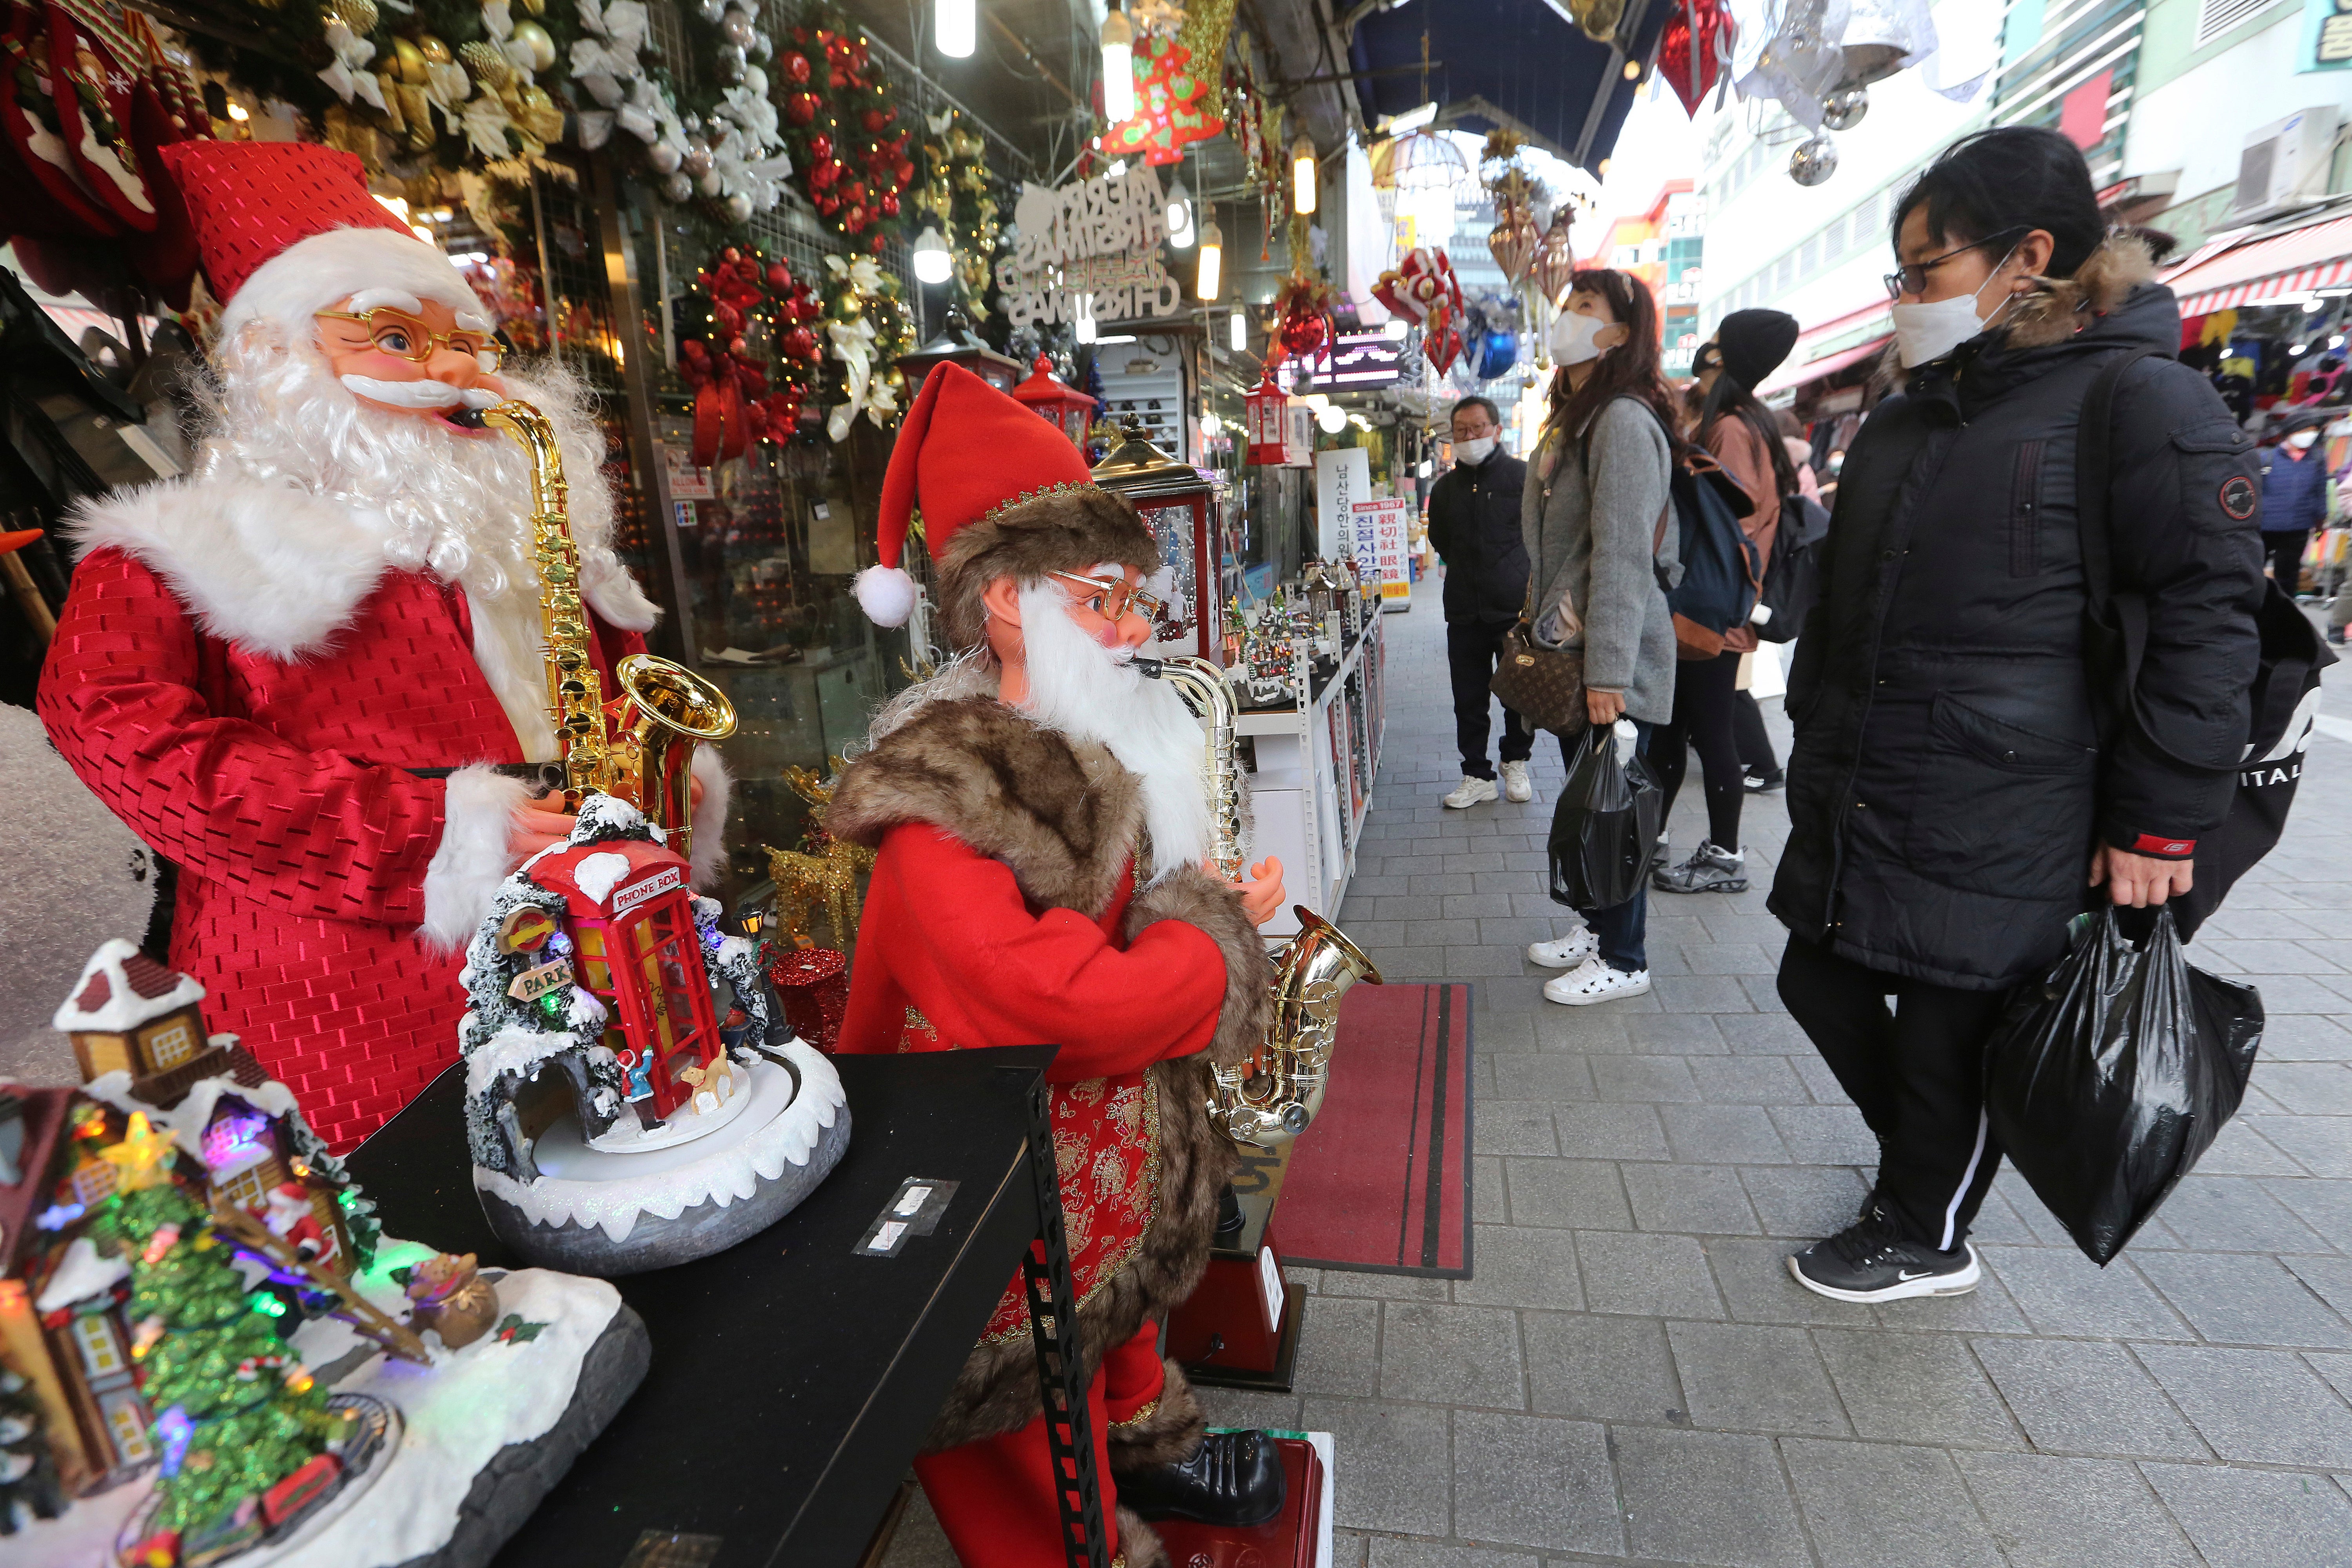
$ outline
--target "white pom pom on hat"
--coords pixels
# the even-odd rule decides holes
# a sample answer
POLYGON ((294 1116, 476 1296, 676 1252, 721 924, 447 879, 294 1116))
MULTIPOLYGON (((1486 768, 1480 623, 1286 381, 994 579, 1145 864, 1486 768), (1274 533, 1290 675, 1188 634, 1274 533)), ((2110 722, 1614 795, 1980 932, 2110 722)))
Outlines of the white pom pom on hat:
POLYGON ((854 579, 853 591, 860 605, 871 620, 885 628, 904 626, 910 616, 917 599, 918 586, 910 575, 898 565, 877 565, 861 570, 854 579))

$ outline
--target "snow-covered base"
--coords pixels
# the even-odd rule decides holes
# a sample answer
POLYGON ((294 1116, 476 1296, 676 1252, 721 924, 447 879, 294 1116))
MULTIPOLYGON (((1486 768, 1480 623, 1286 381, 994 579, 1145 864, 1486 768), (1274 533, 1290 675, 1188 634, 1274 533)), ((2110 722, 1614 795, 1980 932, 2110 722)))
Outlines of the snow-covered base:
POLYGON ((743 1108, 726 1126, 692 1142, 646 1152, 614 1152, 587 1146, 567 1121, 559 1121, 532 1150, 541 1179, 527 1184, 478 1166, 473 1172, 478 1194, 494 1231, 525 1258, 546 1266, 609 1277, 667 1267, 722 1250, 772 1225, 828 1175, 847 1144, 851 1122, 838 1075, 824 1055, 795 1039, 779 1047, 790 1068, 764 1059, 749 1068, 750 1089, 743 1108))
MULTIPOLYGON (((333 1505, 293 1541, 232 1558, 223 1568, 386 1568, 425 1561, 447 1568, 483 1564, 636 1384, 646 1363, 644 1330, 610 1285, 599 1280, 526 1268, 496 1279, 501 1312, 546 1325, 533 1339, 507 1343, 488 1335, 454 1352, 427 1334, 435 1363, 425 1368, 383 1356, 338 1320, 319 1320, 298 1328, 291 1342, 306 1365, 323 1376, 339 1372, 330 1389, 369 1394, 395 1407, 402 1416, 397 1447, 374 1466, 374 1479, 342 1509, 333 1505), (530 1464, 536 1445, 561 1447, 551 1464, 530 1464), (495 1468, 488 1489, 477 1483, 495 1468)), ((111 1568, 115 1534, 152 1489, 152 1470, 5 1540, 5 1560, 77 1568, 111 1568)), ((408 1305, 388 1270, 432 1256, 430 1247, 386 1238, 359 1288, 376 1305, 398 1315, 408 1305)))
MULTIPOLYGON (((739 1066, 724 1080, 729 1086, 726 1099, 707 1112, 691 1104, 680 1108, 657 1127, 647 1131, 631 1110, 625 1110, 608 1132, 588 1142, 588 1149, 600 1153, 644 1154, 697 1141, 716 1132, 735 1121, 754 1101, 751 1075, 739 1066)), ((555 1158, 560 1165, 571 1163, 577 1146, 576 1136, 543 1136, 534 1149, 542 1174, 553 1173, 541 1156, 555 1158)), ((576 1134, 579 1128, 575 1119, 565 1119, 562 1134, 576 1134)))

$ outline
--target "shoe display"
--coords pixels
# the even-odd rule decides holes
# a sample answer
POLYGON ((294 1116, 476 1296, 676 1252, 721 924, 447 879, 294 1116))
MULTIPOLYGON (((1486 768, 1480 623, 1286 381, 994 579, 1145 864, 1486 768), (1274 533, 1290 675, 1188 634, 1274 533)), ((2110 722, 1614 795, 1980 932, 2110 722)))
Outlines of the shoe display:
POLYGON ((1747 890, 1748 884, 1742 853, 1727 850, 1706 841, 1682 865, 1653 871, 1653 884, 1661 890, 1680 893, 1716 891, 1730 893, 1747 890))
POLYGON ((1118 1501, 1147 1521, 1179 1519, 1206 1524, 1242 1527, 1264 1523, 1282 1510, 1286 1485, 1276 1442, 1265 1431, 1250 1430, 1208 1434, 1190 1459, 1118 1473, 1116 1481, 1118 1501))
POLYGON ((1465 775, 1455 789, 1442 798, 1442 805, 1447 808, 1462 809, 1481 802, 1496 800, 1499 795, 1496 781, 1465 775))
POLYGON ((1528 763, 1524 761, 1514 762, 1506 761, 1500 766, 1504 798, 1515 803, 1531 802, 1534 794, 1528 763))
POLYGON ((1547 1000, 1569 1005, 1584 1005, 1605 1001, 1645 994, 1652 989, 1648 971, 1627 972, 1616 969, 1596 954, 1575 969, 1546 983, 1542 992, 1547 1000))
POLYGON ((1567 935, 1550 942, 1532 943, 1526 951, 1528 961, 1544 967, 1557 969, 1572 969, 1585 963, 1597 952, 1597 936, 1589 927, 1580 927, 1567 935))
POLYGON ((1776 770, 1769 773, 1764 773, 1749 771, 1743 774, 1743 787, 1748 794, 1766 794, 1777 792, 1784 786, 1785 775, 1781 771, 1776 770))
POLYGON ((1874 1205, 1854 1225, 1791 1256, 1787 1262, 1791 1275, 1801 1285, 1824 1297, 1854 1303, 1872 1303, 1916 1297, 1961 1295, 1975 1290, 1981 1279, 1981 1267, 1971 1245, 1965 1242, 1955 1251, 1944 1252, 1906 1239, 1882 1206, 1874 1205))

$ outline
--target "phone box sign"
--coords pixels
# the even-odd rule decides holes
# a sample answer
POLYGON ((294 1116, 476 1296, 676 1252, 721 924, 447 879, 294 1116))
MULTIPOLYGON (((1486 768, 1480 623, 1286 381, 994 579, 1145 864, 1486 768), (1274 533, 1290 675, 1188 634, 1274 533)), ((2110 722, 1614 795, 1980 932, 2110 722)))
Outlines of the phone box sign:
POLYGON ((651 873, 619 887, 613 893, 609 908, 616 917, 656 896, 684 885, 685 868, 677 864, 656 868, 651 873))

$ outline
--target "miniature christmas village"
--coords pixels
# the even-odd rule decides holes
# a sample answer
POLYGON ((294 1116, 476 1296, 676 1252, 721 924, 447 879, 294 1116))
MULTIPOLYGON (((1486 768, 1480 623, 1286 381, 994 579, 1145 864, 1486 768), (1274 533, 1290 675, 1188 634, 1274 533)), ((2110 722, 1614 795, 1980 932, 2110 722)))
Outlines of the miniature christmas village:
POLYGON ((458 1568, 484 1563, 641 1379, 648 1357, 643 1327, 604 1282, 530 1269, 500 1275, 380 1233, 373 1205, 307 1123, 292 1094, 234 1041, 205 1030, 202 986, 113 940, 98 950, 54 1021, 69 1037, 85 1081, 77 1089, 0 1083, 0 1532, 40 1563, 170 1568, 276 1563, 355 1568, 415 1563, 458 1568))
POLYGON ((534 857, 508 879, 466 953, 469 1009, 460 1027, 476 1187, 494 1232, 530 1261, 608 1277, 669 1266, 721 1250, 776 1222, 829 1174, 847 1143, 851 1123, 839 1078, 827 1058, 781 1025, 751 938, 720 931, 721 905, 688 891, 688 866, 636 809, 615 796, 586 797, 569 839, 534 857), (712 994, 715 972, 732 998, 722 1021, 712 994))

